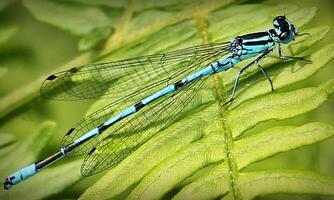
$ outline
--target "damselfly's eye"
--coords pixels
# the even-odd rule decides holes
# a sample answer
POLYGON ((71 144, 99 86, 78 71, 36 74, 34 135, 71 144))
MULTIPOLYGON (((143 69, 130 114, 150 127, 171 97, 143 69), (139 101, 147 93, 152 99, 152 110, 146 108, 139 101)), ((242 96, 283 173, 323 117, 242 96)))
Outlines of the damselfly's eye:
POLYGON ((275 17, 273 21, 274 25, 277 24, 275 25, 279 25, 285 22, 286 20, 287 19, 283 16, 278 16, 276 17, 275 17))
POLYGON ((290 33, 290 31, 285 31, 287 32, 283 32, 279 35, 279 39, 282 41, 288 38, 288 37, 290 33))
POLYGON ((273 21, 273 27, 274 25, 275 29, 282 28, 286 28, 286 26, 290 25, 288 24, 285 17, 283 16, 277 16, 273 21))
POLYGON ((273 20, 276 21, 285 21, 286 17, 285 19, 285 16, 278 16, 273 20))

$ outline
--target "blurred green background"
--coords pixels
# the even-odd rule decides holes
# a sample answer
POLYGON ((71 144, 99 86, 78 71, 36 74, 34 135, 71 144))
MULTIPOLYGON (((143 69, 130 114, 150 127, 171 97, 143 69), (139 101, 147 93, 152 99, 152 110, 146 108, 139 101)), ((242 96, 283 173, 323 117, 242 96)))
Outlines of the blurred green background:
MULTIPOLYGON (((78 50, 78 44, 82 36, 41 21, 35 18, 26 6, 20 1, 2 1, 0 3, 0 108, 7 106, 8 101, 20 97, 24 91, 32 90, 42 83, 42 79, 53 72, 65 69, 64 65, 70 68, 69 62, 76 59, 81 59, 82 55, 86 56, 89 52, 78 50)), ((63 135, 67 129, 84 116, 92 101, 61 102, 37 98, 30 102, 15 109, 4 113, 0 118, 0 134, 5 133, 13 134, 19 140, 24 140, 26 136, 37 131, 44 120, 51 120, 57 122, 57 127, 53 138, 50 142, 48 148, 43 154, 46 155, 58 149, 63 135)), ((334 176, 334 138, 315 145, 305 147, 275 157, 259 164, 283 169, 287 162, 294 165, 296 169, 307 169, 314 170, 327 175, 334 176)), ((301 0, 292 2, 288 0, 270 0, 268 1, 250 1, 246 3, 264 3, 268 4, 291 3, 304 7, 319 7, 318 13, 309 26, 316 25, 326 25, 334 28, 334 0, 301 0)), ((291 124, 303 121, 323 121, 333 125, 334 97, 332 99, 315 111, 291 120, 291 124)), ((333 61, 312 78, 302 82, 299 86, 314 86, 334 77, 334 62, 333 61)), ((68 193, 66 197, 77 197, 82 191, 86 184, 90 186, 95 177, 84 182, 82 187, 74 187, 68 193)), ((324 44, 334 42, 334 32, 332 31, 320 42, 324 44)), ((269 198, 281 198, 286 197, 277 195, 269 198)), ((251 167, 257 168, 257 163, 251 167)), ((114 12, 120 12, 116 8, 114 12)), ((264 128, 260 127, 254 131, 264 128)), ((294 198, 305 198, 300 196, 294 198)), ((279 15, 284 13, 276 13, 279 15)))

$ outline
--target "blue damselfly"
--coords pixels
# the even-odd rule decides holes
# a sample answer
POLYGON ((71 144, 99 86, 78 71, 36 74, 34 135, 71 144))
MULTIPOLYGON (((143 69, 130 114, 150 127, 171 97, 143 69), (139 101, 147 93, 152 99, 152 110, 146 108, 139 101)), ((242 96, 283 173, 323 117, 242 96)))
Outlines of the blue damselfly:
POLYGON ((236 76, 231 98, 224 105, 232 102, 236 93, 240 76, 249 66, 256 65, 270 83, 271 90, 274 90, 272 80, 258 62, 264 58, 277 47, 278 51, 278 57, 282 59, 294 59, 308 61, 300 57, 282 56, 281 44, 289 44, 296 36, 300 36, 296 27, 287 20, 285 16, 278 16, 273 21, 274 29, 239 36, 228 42, 195 46, 167 53, 138 57, 119 61, 81 66, 49 76, 44 82, 41 88, 41 94, 51 99, 70 100, 96 98, 104 96, 110 96, 117 99, 108 105, 89 115, 80 121, 65 134, 62 145, 59 151, 49 157, 21 169, 7 177, 4 182, 4 188, 8 189, 38 172, 50 164, 68 155, 74 156, 87 154, 82 166, 81 173, 86 176, 94 174, 116 165, 170 122, 192 99, 203 83, 206 78, 214 74, 226 71, 242 61, 253 57, 257 58, 241 69, 236 76), (163 117, 163 122, 146 130, 147 125, 163 117), (135 133, 142 128, 148 133, 144 136, 135 133), (133 86, 130 82, 141 83, 133 86), (110 133, 105 135, 106 129, 110 133))

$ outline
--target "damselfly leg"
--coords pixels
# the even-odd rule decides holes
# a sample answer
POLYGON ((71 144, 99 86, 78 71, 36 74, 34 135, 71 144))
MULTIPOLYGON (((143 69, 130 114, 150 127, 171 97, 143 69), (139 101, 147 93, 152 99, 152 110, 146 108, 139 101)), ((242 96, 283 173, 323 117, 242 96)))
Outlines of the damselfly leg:
POLYGON ((282 54, 282 50, 281 45, 282 44, 278 43, 278 56, 280 59, 287 60, 299 60, 304 61, 310 63, 312 63, 312 61, 304 58, 305 57, 299 57, 287 56, 283 56, 282 54))
POLYGON ((255 61, 254 61, 250 63, 244 67, 240 70, 239 71, 237 74, 234 85, 232 93, 232 96, 229 101, 225 102, 222 106, 223 107, 228 104, 231 103, 232 103, 232 102, 235 97, 236 92, 238 85, 241 74, 249 67, 255 63, 255 61))
POLYGON ((271 87, 271 91, 274 91, 273 83, 270 77, 267 73, 258 62, 255 62, 255 63, 266 78, 269 82, 271 87))
POLYGON ((271 90, 274 91, 272 81, 268 75, 258 62, 264 58, 270 53, 274 50, 272 49, 270 49, 266 51, 253 61, 244 67, 240 69, 236 77, 232 93, 232 97, 226 102, 221 106, 223 107, 228 104, 233 102, 233 101, 235 97, 238 86, 239 80, 242 73, 248 68, 254 64, 256 64, 259 68, 260 70, 265 76, 268 80, 271 86, 271 90))

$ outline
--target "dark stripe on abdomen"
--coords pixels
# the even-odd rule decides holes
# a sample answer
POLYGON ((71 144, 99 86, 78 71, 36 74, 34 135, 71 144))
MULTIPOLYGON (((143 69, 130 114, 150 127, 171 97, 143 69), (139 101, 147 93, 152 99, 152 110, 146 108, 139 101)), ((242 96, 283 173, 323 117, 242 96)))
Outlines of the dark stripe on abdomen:
POLYGON ((142 102, 138 102, 140 103, 136 103, 134 106, 136 110, 137 111, 138 111, 145 106, 142 102))
POLYGON ((251 46, 261 45, 265 45, 269 43, 271 43, 274 41, 272 40, 267 40, 263 41, 256 41, 244 42, 243 45, 247 45, 246 46, 248 45, 251 46))
POLYGON ((107 125, 103 124, 97 127, 99 132, 99 134, 100 134, 111 126, 113 124, 107 125))
POLYGON ((175 84, 174 82, 175 91, 176 90, 184 85, 184 84, 181 79, 179 82, 178 80, 175 84))

